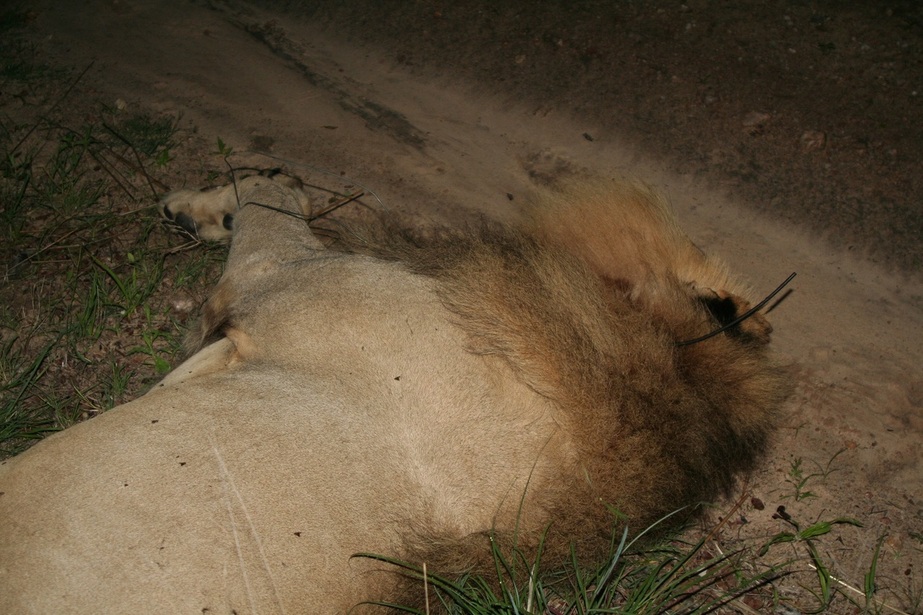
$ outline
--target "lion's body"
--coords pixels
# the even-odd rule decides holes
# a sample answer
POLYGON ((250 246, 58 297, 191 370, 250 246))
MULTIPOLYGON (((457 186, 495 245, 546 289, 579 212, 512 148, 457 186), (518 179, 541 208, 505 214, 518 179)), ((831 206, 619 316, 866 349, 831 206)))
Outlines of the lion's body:
MULTIPOLYGON (((0 467, 0 612, 264 613, 341 612, 363 600, 392 598, 395 580, 370 560, 349 558, 359 551, 394 556, 450 573, 483 568, 490 557, 485 535, 518 542, 528 552, 548 526, 549 557, 564 554, 573 542, 588 554, 604 545, 613 525, 609 505, 626 512, 637 529, 652 518, 726 489, 736 471, 747 468, 762 445, 783 393, 782 378, 766 358, 761 326, 679 349, 674 342, 703 334, 716 326, 690 282, 709 289, 716 281, 678 279, 668 262, 622 272, 575 249, 553 247, 570 237, 536 230, 540 239, 492 229, 419 245, 397 241, 361 248, 373 255, 326 251, 300 220, 251 205, 239 211, 228 269, 204 310, 203 340, 217 336, 145 397, 54 436, 0 467)), ((266 180, 246 181, 244 199, 293 210, 301 208, 292 191, 266 180)), ((686 250, 685 237, 643 221, 647 231, 676 244, 674 251, 726 282, 725 270, 686 250)), ((738 297, 740 287, 714 289, 738 297)))

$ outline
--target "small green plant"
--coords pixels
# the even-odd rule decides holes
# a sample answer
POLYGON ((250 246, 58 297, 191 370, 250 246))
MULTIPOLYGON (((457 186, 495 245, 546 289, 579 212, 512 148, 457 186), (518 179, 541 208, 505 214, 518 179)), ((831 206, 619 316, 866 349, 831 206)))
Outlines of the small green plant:
POLYGON ((793 518, 782 506, 773 517, 782 521, 791 527, 793 531, 783 531, 773 536, 761 546, 757 554, 761 557, 767 554, 772 546, 782 544, 789 544, 798 549, 803 549, 806 553, 810 567, 815 573, 818 588, 804 587, 817 601, 817 608, 806 612, 813 613, 820 613, 825 611, 833 601, 837 581, 818 548, 818 540, 832 531, 835 526, 842 525, 862 527, 862 523, 855 519, 846 517, 839 517, 826 521, 819 521, 802 528, 800 523, 793 518))
POLYGON ((141 332, 141 344, 131 349, 129 354, 140 354, 149 358, 149 362, 157 376, 162 376, 170 371, 171 365, 167 357, 177 356, 180 350, 179 335, 173 331, 164 331, 156 327, 155 323, 158 319, 152 313, 149 307, 145 305, 144 312, 145 321, 149 324, 141 332))
POLYGON ((795 501, 800 501, 807 498, 816 497, 814 493, 805 489, 805 486, 814 475, 805 475, 802 466, 803 459, 799 457, 793 460, 789 472, 789 477, 785 480, 792 485, 795 490, 794 497, 795 501))
POLYGON ((836 471, 832 466, 837 457, 847 449, 841 449, 829 459, 826 464, 822 466, 816 463, 817 470, 814 472, 807 473, 803 466, 804 460, 800 457, 796 457, 791 464, 786 482, 794 487, 793 499, 797 502, 809 498, 817 497, 815 493, 807 489, 808 483, 817 479, 823 482, 832 472, 836 471))
POLYGON ((216 153, 226 159, 233 155, 233 148, 225 143, 221 138, 222 137, 217 137, 217 149, 216 153))

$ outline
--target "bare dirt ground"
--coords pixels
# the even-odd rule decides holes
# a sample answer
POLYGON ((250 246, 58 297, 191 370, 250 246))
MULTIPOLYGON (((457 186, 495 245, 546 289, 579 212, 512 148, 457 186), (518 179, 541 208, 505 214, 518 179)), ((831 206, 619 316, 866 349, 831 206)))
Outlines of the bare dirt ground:
MULTIPOLYGON (((792 527, 778 515, 778 506, 802 525, 839 516, 859 519, 864 528, 838 527, 821 548, 839 580, 859 588, 881 538, 878 585, 890 611, 920 612, 923 587, 923 286, 920 273, 923 252, 921 96, 921 16, 914 4, 868 9, 804 3, 765 9, 734 8, 719 16, 697 3, 626 7, 600 14, 591 3, 560 11, 421 2, 387 8, 318 2, 299 19, 262 12, 247 5, 164 3, 147 0, 88 0, 78 3, 43 0, 31 8, 30 36, 55 63, 89 69, 73 95, 181 115, 187 150, 201 155, 172 188, 203 183, 206 169, 221 166, 212 152, 217 137, 245 154, 238 160, 264 166, 284 164, 296 173, 324 167, 373 189, 386 208, 420 221, 455 222, 477 213, 514 222, 524 209, 529 186, 579 173, 642 178, 664 192, 697 245, 722 256, 760 292, 768 292, 792 271, 799 272, 788 296, 771 313, 776 351, 791 367, 797 389, 770 456, 746 487, 741 508, 733 512, 716 539, 731 547, 738 536, 768 536, 792 527)), ((855 608, 840 600, 834 612, 853 612, 855 608)), ((795 598, 799 609, 810 609, 810 599, 795 598)), ((762 612, 768 602, 740 606, 762 612)), ((721 504, 714 516, 725 516, 731 504, 721 504)))

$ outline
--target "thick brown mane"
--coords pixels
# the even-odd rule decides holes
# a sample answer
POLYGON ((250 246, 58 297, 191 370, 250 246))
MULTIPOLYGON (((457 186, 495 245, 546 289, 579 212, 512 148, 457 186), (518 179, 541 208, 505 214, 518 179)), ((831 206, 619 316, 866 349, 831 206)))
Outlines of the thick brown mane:
MULTIPOLYGON (((563 471, 558 484, 544 485, 537 499, 553 526, 520 527, 518 535, 493 535, 493 540, 533 552, 544 535, 544 560, 562 560, 570 554, 570 544, 559 537, 585 536, 577 551, 592 560, 609 546, 615 525, 614 509, 627 516, 629 526, 635 533, 682 505, 693 505, 727 492, 739 472, 749 470, 765 446, 779 406, 786 393, 783 371, 768 360, 763 343, 749 343, 738 336, 724 335, 694 345, 678 348, 676 341, 706 332, 716 324, 703 303, 670 271, 659 271, 657 297, 639 295, 636 283, 607 284, 610 279, 626 280, 622 271, 600 272, 562 246, 507 228, 484 223, 461 232, 443 231, 422 236, 390 229, 382 239, 358 241, 350 248, 381 258, 401 261, 414 273, 434 279, 443 303, 468 335, 472 353, 501 357, 527 385, 556 404, 556 422, 568 433, 578 461, 563 471)), ((408 560, 428 563, 429 570, 450 573, 492 570, 493 563, 486 534, 474 536, 410 536, 408 560)))

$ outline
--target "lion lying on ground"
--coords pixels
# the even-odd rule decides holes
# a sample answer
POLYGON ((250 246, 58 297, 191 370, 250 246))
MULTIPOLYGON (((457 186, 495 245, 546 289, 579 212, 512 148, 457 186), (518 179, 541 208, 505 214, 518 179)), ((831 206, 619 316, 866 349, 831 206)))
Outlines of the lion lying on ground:
POLYGON ((144 397, 51 437, 0 466, 0 612, 7 613, 342 613, 364 600, 394 600, 400 579, 380 562, 350 556, 361 551, 393 556, 447 574, 491 570, 490 540, 506 549, 514 543, 530 557, 544 536, 544 562, 563 559, 572 547, 589 560, 609 546, 617 509, 636 531, 662 515, 725 491, 761 449, 784 393, 783 374, 766 358, 769 325, 758 315, 704 341, 681 345, 728 323, 748 307, 745 289, 682 235, 659 201, 640 188, 614 188, 610 196, 552 197, 539 204, 529 233, 489 227, 423 239, 355 239, 342 251, 326 249, 302 219, 277 211, 304 212, 310 206, 304 194, 270 179, 254 176, 237 185, 239 201, 230 187, 207 193, 177 192, 165 202, 166 214, 215 237, 234 227, 228 268, 204 308, 200 350, 144 397))

